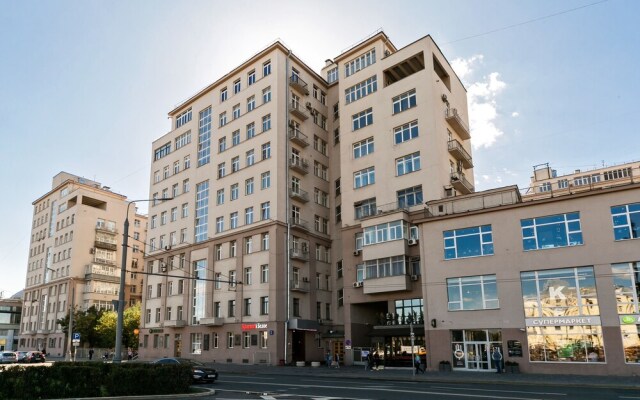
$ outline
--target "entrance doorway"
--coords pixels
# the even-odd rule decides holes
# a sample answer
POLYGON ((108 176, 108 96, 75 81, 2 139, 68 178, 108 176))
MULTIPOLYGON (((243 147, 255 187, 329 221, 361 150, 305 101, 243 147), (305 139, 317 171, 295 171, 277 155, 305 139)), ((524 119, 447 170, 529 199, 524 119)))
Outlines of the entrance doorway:
POLYGON ((489 370, 489 362, 490 356, 489 351, 490 348, 487 342, 467 342, 465 345, 466 351, 467 369, 474 370, 489 370))
POLYGON ((299 330, 292 330, 292 361, 296 362, 297 361, 305 361, 305 331, 299 330))
POLYGON ((494 347, 502 348, 502 342, 501 331, 497 329, 480 329, 478 330, 452 330, 452 364, 454 369, 464 369, 472 371, 488 371, 496 368, 491 359, 491 352, 494 347))

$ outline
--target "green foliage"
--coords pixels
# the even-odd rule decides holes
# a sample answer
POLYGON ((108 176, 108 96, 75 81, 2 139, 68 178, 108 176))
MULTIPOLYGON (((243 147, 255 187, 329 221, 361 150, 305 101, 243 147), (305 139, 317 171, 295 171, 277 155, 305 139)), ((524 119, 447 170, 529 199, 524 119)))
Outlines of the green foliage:
MULTIPOLYGON (((104 311, 102 310, 97 310, 94 306, 85 311, 81 311, 77 309, 74 309, 74 324, 73 331, 81 333, 82 342, 90 347, 94 347, 100 343, 100 338, 96 330, 96 327, 100 318, 104 311)), ((57 320, 57 323, 61 326, 63 333, 68 334, 69 314, 67 311, 67 315, 63 318, 57 320)))
MULTIPOLYGON (((104 311, 98 319, 95 329, 98 337, 98 347, 111 348, 115 347, 115 341, 117 321, 117 312, 113 311, 104 311)), ((140 318, 140 304, 138 303, 124 310, 123 319, 123 346, 126 348, 130 347, 133 349, 138 349, 138 337, 134 333, 134 329, 139 328, 140 318)))
POLYGON ((157 365, 138 363, 115 364, 82 362, 78 363, 60 362, 50 367, 24 367, 0 368, 2 376, 0 380, 0 400, 30 398, 43 399, 134 395, 153 395, 187 393, 191 382, 191 368, 187 365, 157 365))

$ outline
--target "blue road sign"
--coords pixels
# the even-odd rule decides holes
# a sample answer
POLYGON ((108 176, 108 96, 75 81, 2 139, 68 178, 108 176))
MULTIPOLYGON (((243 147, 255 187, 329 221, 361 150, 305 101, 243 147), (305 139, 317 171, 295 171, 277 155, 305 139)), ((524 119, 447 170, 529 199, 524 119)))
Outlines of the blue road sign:
POLYGON ((80 333, 74 332, 73 335, 73 340, 80 340, 80 335, 81 337, 80 333))

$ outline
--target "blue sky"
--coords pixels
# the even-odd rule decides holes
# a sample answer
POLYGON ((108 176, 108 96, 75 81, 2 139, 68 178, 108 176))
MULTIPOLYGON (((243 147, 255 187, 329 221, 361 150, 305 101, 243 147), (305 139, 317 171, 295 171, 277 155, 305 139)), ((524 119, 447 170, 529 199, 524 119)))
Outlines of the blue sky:
POLYGON ((381 27, 399 49, 430 33, 461 77, 469 91, 476 188, 480 190, 511 184, 527 186, 533 165, 549 162, 560 174, 639 159, 637 126, 640 52, 640 3, 632 0, 410 1, 324 1, 312 6, 302 1, 82 1, 57 1, 3 0, 0 16, 0 105, 4 116, 0 129, 5 142, 0 151, 6 167, 0 170, 5 189, 0 199, 3 227, 0 231, 0 289, 7 297, 24 287, 29 246, 33 201, 50 189, 52 177, 62 170, 96 180, 132 198, 147 198, 152 140, 171 130, 166 112, 279 38, 317 72, 327 60, 381 27))

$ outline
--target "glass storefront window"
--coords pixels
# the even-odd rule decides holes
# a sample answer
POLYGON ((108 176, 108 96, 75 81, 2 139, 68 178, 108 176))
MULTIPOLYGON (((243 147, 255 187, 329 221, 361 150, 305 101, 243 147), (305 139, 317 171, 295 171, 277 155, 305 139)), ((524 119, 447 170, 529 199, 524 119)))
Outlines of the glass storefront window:
POLYGON ((447 278, 448 302, 448 311, 465 310, 497 309, 499 306, 497 295, 496 275, 486 275, 482 276, 476 276, 457 278, 447 278))
POLYGON ((412 323, 416 324, 424 324, 423 299, 419 298, 415 299, 399 300, 395 300, 395 314, 398 318, 398 322, 400 325, 412 323))
POLYGON ((579 212, 573 212, 575 213, 561 214, 521 220, 523 247, 525 251, 579 245, 583 244, 579 212))
POLYGON ((530 361, 535 362, 605 362, 605 356, 602 331, 600 326, 588 325, 586 326, 531 326, 527 327, 527 335, 530 357, 530 361))
POLYGON ((637 314, 639 311, 640 283, 640 262, 632 262, 628 263, 613 264, 612 269, 614 288, 616 296, 618 314, 637 314))
POLYGON ((640 325, 634 324, 632 325, 622 325, 621 327, 623 347, 624 348, 625 362, 627 363, 640 364, 640 325))

